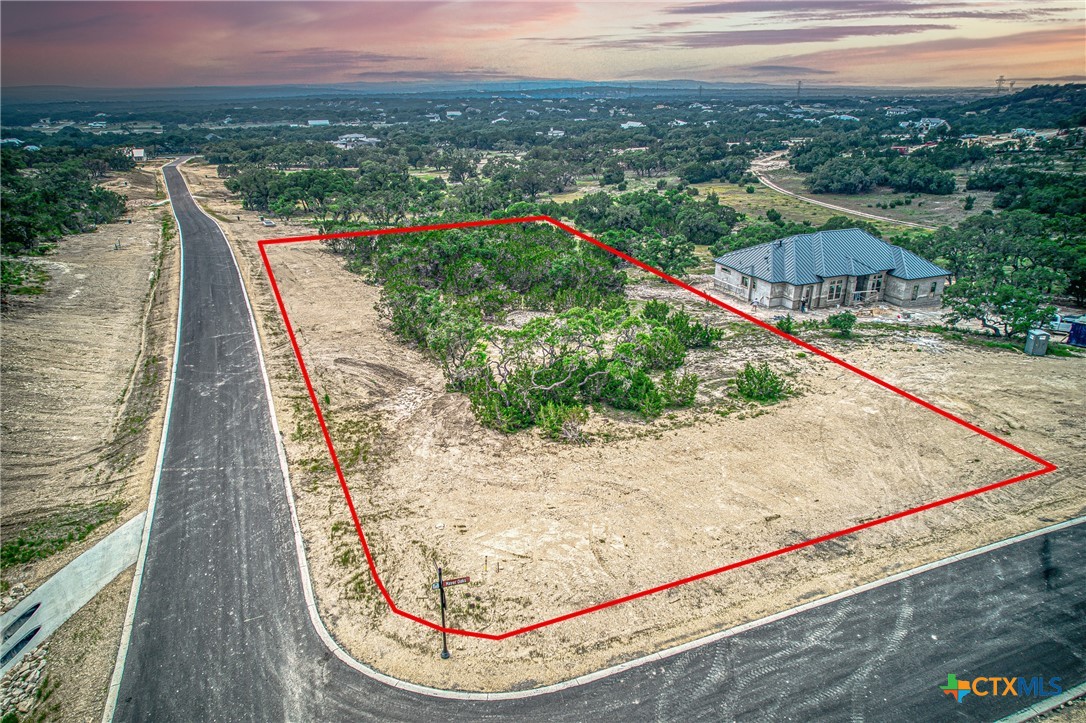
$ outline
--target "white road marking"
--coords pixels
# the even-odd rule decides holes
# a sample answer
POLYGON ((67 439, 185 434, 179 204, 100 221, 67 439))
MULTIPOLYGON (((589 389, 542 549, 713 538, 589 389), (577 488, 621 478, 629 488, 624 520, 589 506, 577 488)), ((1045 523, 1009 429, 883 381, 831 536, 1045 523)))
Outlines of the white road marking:
MULTIPOLYGON (((176 374, 179 361, 184 287, 184 244, 182 230, 170 196, 169 201, 179 236, 180 259, 177 316, 175 331, 173 363, 157 462, 152 484, 141 543, 118 653, 111 680, 102 719, 103 723, 111 723, 116 709, 117 700, 130 640, 143 572, 162 470, 176 385, 176 374)), ((177 164, 183 162, 176 159, 159 168, 163 175, 163 184, 169 198, 169 188, 165 178, 164 168, 172 163, 177 164)))

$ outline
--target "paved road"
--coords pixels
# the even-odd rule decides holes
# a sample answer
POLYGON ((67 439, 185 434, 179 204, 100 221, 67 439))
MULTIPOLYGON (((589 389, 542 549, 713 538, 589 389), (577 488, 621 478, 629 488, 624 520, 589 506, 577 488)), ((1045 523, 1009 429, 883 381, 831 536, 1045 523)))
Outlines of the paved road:
MULTIPOLYGON (((163 469, 134 624, 115 715, 117 721, 200 721, 494 720, 502 718, 537 720, 990 720, 1018 710, 1034 700, 968 697, 960 706, 937 689, 947 676, 1060 676, 1066 688, 1086 681, 1086 525, 1075 526, 955 563, 761 626, 740 635, 587 685, 544 696, 497 702, 448 701, 392 688, 359 674, 330 654, 313 629, 305 609, 284 488, 256 348, 240 281, 219 229, 195 208, 175 168, 165 171, 183 234, 185 255, 180 356, 163 469)), ((501 644, 531 644, 528 638, 501 644)))

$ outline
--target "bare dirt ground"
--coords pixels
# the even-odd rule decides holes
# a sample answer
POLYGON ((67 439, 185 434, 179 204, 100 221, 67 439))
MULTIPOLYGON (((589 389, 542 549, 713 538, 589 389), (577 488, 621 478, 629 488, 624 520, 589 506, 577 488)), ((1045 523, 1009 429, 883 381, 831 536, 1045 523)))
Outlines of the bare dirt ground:
MULTIPOLYGON (((437 621, 437 597, 428 590, 436 561, 452 576, 471 575, 472 583, 451 590, 449 625, 496 634, 1033 469, 1032 463, 842 369, 698 303, 690 306, 729 331, 719 351, 691 353, 687 365, 704 379, 698 407, 647 424, 618 414, 596 414, 590 424, 593 444, 572 447, 544 440, 534 432, 508 436, 478 426, 461 396, 446 392, 441 375, 430 362, 392 337, 374 311, 377 289, 341 269, 341 260, 314 243, 271 248, 272 261, 382 577, 398 606, 437 621), (789 374, 802 395, 766 409, 733 401, 725 380, 746 360, 766 360, 789 374)), ((1057 473, 499 642, 452 637, 453 662, 438 660, 438 635, 389 612, 369 576, 334 473, 255 256, 255 240, 292 229, 263 229, 225 200, 212 168, 188 171, 193 187, 221 217, 241 256, 260 322, 320 612, 335 637, 357 658, 391 675, 439 687, 491 690, 531 687, 575 676, 1083 512, 1086 439, 1083 401, 1070 392, 1086 383, 1083 359, 1033 358, 1001 350, 978 350, 914 331, 862 332, 858 340, 813 339, 830 351, 1057 463, 1057 473)), ((638 285, 632 296, 655 296, 657 286, 638 285)))
POLYGON ((4 470, 2 529, 7 540, 38 524, 46 524, 108 504, 124 509, 85 540, 40 562, 5 571, 5 580, 34 587, 93 543, 144 508, 155 458, 147 454, 161 427, 156 416, 169 374, 174 317, 169 299, 176 296, 172 278, 176 268, 176 243, 162 239, 162 220, 169 210, 156 204, 155 168, 117 175, 102 185, 129 196, 128 212, 120 222, 100 227, 96 232, 66 237, 41 262, 51 275, 44 295, 16 300, 3 317, 2 461, 4 470))
MULTIPOLYGON (((162 205, 158 168, 152 164, 131 172, 115 174, 101 185, 128 196, 128 208, 121 222, 98 227, 97 232, 66 237, 41 262, 51 276, 42 295, 18 300, 4 312, 2 344, 2 513, 0 527, 5 543, 21 537, 32 541, 94 529, 52 556, 4 568, 5 609, 18 602, 11 588, 28 592, 145 507, 156 460, 173 349, 178 263, 176 242, 163 237, 162 220, 170 208, 162 205)), ((56 701, 69 701, 52 714, 68 720, 82 717, 86 701, 94 701, 85 717, 98 717, 119 641, 120 626, 98 628, 99 633, 73 636, 73 626, 88 630, 124 613, 129 588, 116 580, 83 611, 51 638, 47 670, 56 701)))

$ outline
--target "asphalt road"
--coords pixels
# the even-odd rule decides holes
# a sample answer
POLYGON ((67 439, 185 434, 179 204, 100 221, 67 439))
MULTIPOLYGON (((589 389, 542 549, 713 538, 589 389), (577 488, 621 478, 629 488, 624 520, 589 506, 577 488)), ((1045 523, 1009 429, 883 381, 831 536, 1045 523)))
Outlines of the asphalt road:
MULTIPOLYGON (((165 172, 184 238, 184 281, 179 362, 162 472, 140 592, 114 720, 127 721, 537 720, 995 720, 1039 699, 968 696, 960 705, 939 690, 950 672, 965 680, 977 676, 1059 676, 1065 689, 1086 681, 1086 525, 1074 526, 941 567, 773 622, 703 647, 586 685, 542 696, 497 702, 451 701, 395 689, 364 676, 336 659, 322 644, 306 612, 283 481, 251 324, 238 275, 221 232, 192 202, 175 168, 165 172)), ((531 645, 531 635, 497 644, 531 645)))

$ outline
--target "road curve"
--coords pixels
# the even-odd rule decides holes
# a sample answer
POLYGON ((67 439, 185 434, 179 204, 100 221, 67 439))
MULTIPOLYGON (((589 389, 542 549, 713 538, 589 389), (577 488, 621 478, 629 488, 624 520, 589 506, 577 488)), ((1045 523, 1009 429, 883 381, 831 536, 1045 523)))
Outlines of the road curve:
MULTIPOLYGON (((129 644, 123 652, 114 721, 204 721, 493 720, 815 720, 819 719, 992 720, 1022 709, 1037 700, 974 696, 958 704, 937 689, 947 676, 1059 676, 1065 689, 1086 681, 1086 525, 1078 524, 977 555, 771 622, 704 646, 584 685, 534 697, 497 701, 448 700, 395 688, 365 676, 336 658, 324 644, 308 616, 281 466, 250 314, 236 266, 219 228, 194 204, 176 167, 163 170, 182 233, 184 259, 178 361, 159 481, 129 644)), ((532 645, 531 635, 497 644, 532 645)))
POLYGON ((931 231, 935 231, 935 228, 916 223, 881 216, 817 200, 788 190, 771 181, 765 173, 757 169, 751 170, 761 183, 769 188, 785 195, 790 196, 802 201, 862 218, 931 231))

